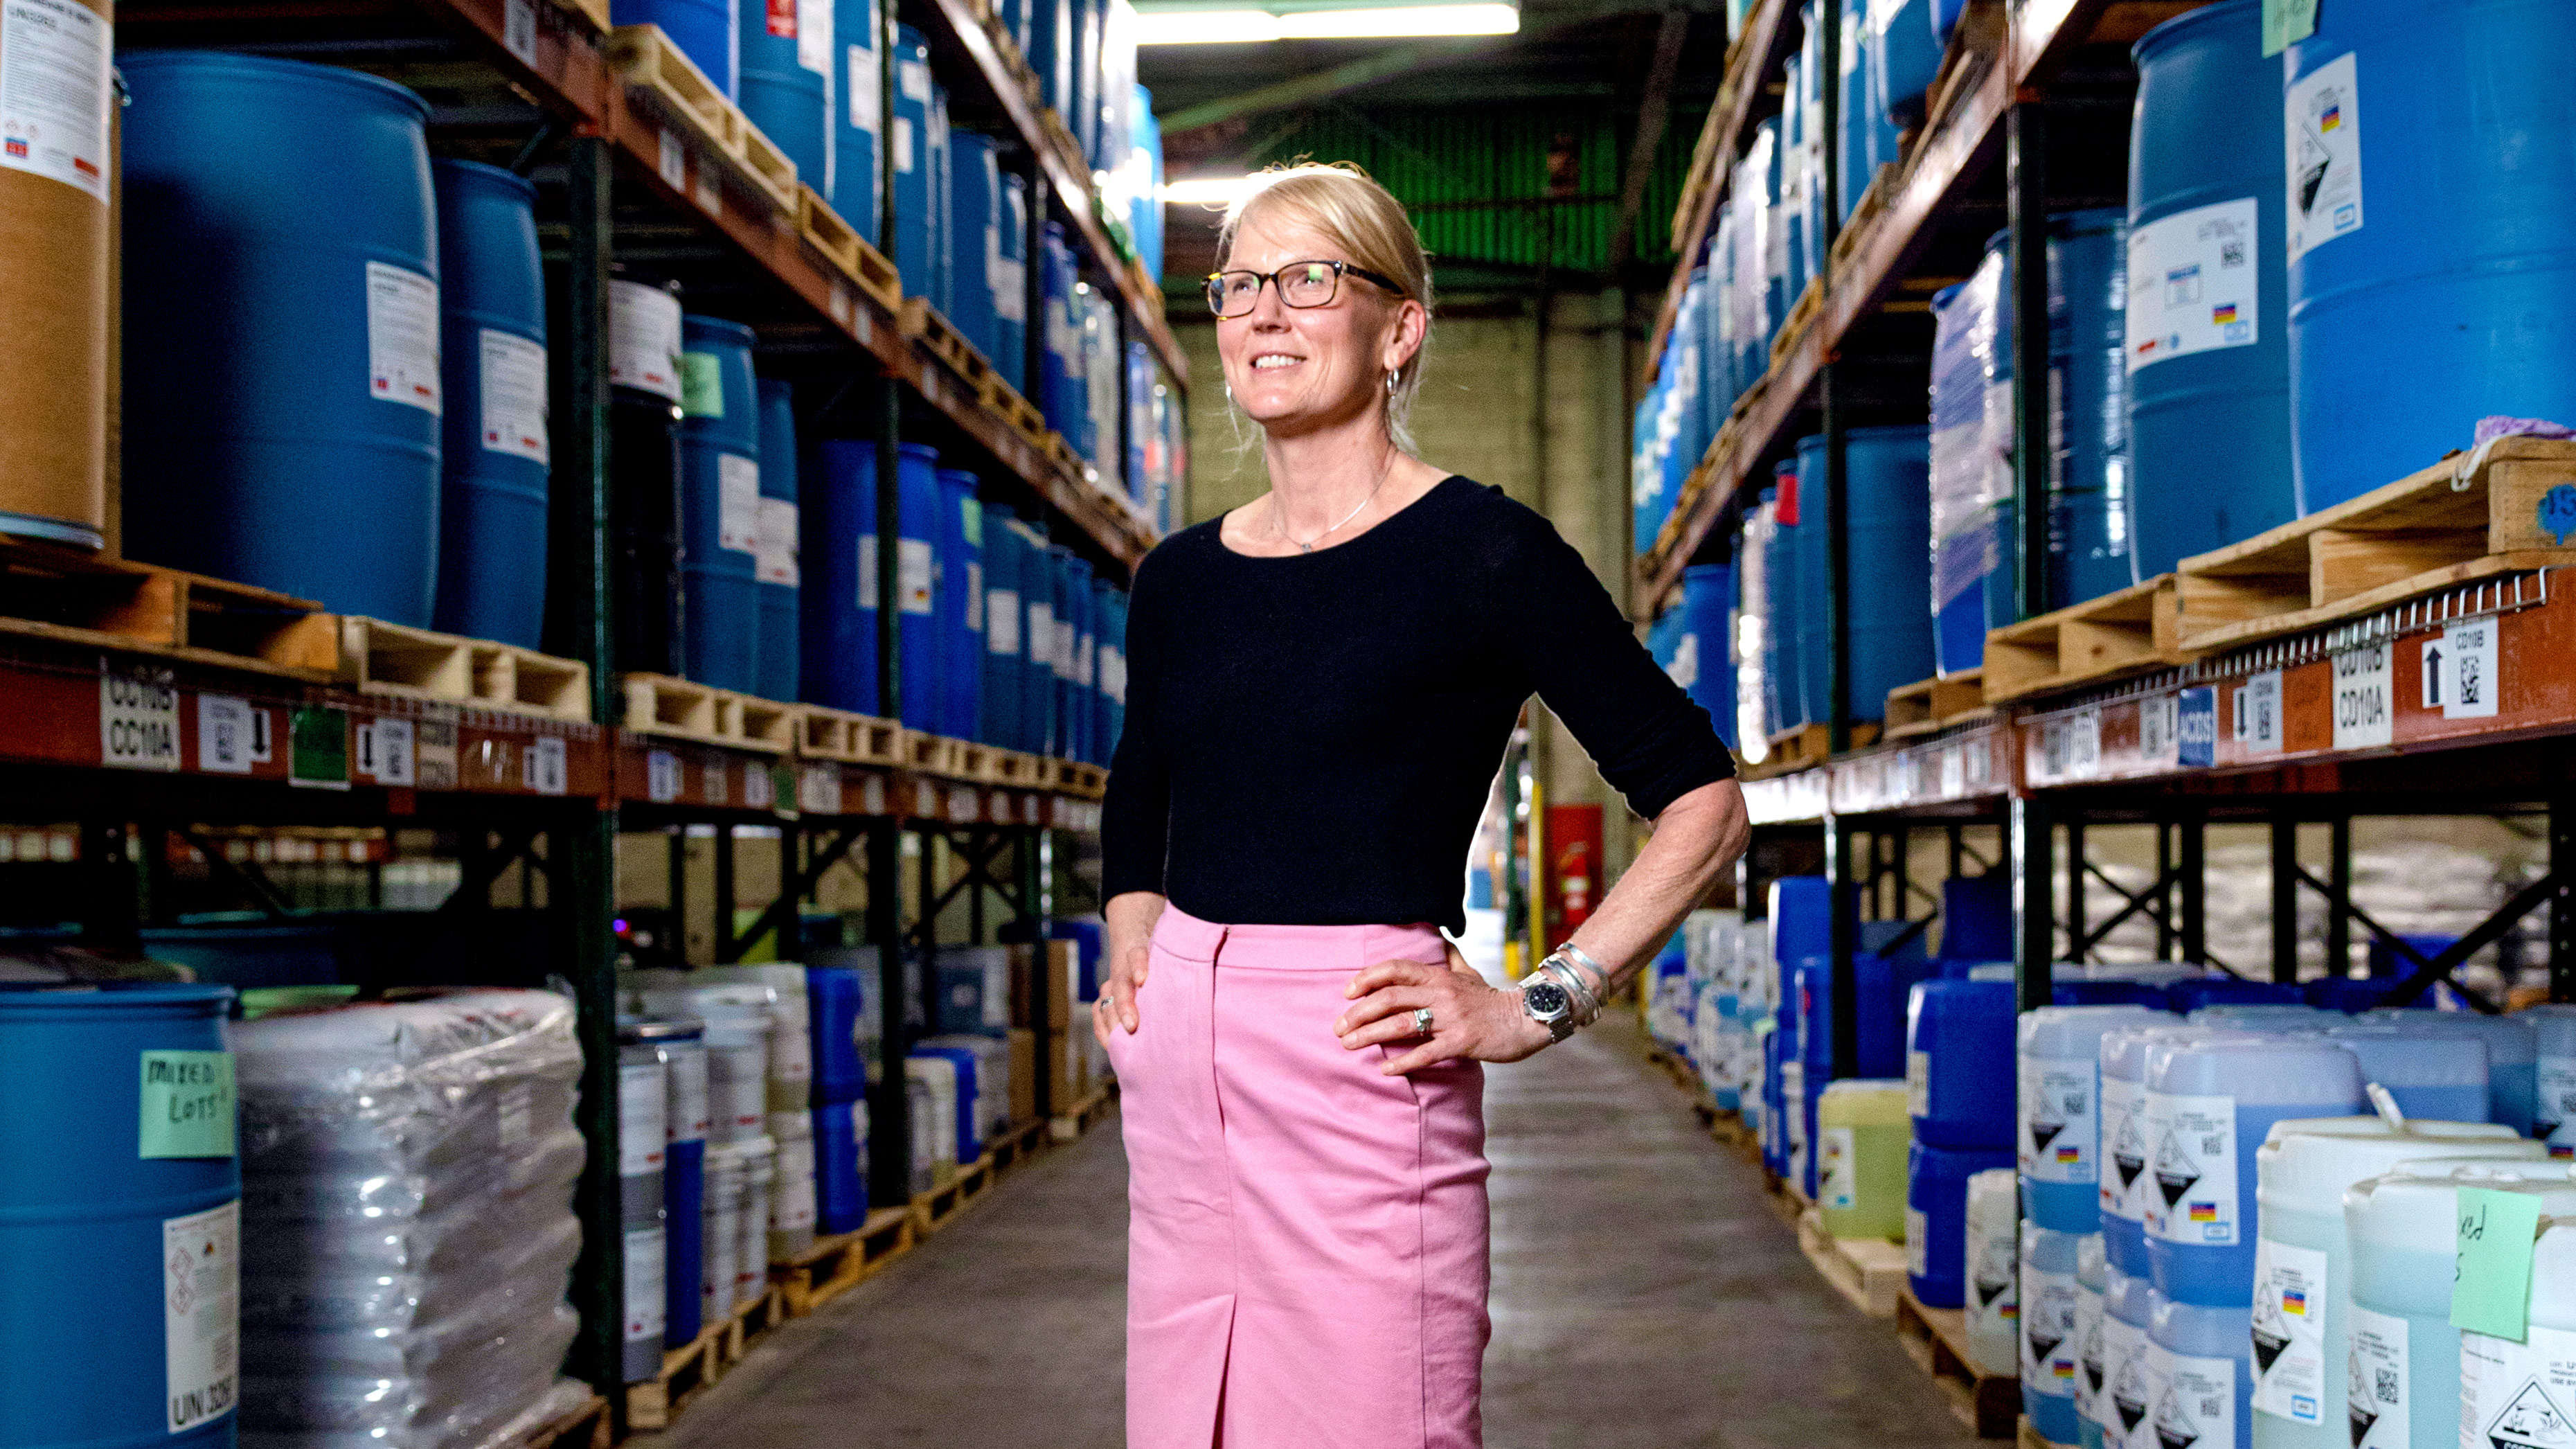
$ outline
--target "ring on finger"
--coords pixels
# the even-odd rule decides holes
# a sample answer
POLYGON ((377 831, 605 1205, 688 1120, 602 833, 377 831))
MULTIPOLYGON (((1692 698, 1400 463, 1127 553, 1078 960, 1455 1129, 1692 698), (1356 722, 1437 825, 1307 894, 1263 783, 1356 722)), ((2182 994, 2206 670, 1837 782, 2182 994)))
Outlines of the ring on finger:
POLYGON ((1412 1011, 1412 1022, 1416 1035, 1430 1037, 1434 1031, 1434 1013, 1430 1007, 1421 1007, 1412 1011))

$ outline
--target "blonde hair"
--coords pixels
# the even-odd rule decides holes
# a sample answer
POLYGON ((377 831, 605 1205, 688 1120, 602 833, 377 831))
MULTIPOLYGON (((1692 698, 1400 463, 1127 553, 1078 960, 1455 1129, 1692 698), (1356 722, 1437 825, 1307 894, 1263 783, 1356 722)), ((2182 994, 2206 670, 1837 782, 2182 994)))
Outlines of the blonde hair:
POLYGON ((1270 167, 1228 206, 1220 228, 1217 247, 1218 267, 1223 270, 1241 225, 1254 216, 1274 217, 1318 233, 1342 251, 1349 262, 1398 280, 1408 298, 1421 304, 1426 314, 1423 340, 1399 370, 1387 401, 1388 431, 1401 450, 1415 451, 1408 418, 1419 391, 1428 349, 1429 314, 1433 305, 1431 272, 1426 253, 1403 205, 1355 163, 1300 163, 1270 167))

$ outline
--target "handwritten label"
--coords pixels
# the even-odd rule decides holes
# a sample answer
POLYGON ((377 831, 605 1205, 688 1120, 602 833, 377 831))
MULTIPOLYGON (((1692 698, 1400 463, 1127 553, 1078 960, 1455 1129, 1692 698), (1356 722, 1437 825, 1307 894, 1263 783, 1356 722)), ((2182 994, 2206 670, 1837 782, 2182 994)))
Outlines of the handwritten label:
POLYGON ((178 694, 170 671, 141 669, 125 672, 102 665, 100 684, 100 740, 102 764, 112 767, 175 772, 180 766, 180 726, 178 694))
POLYGON ((2522 1193, 2464 1187, 2459 1190, 2455 1272, 2450 1321, 2457 1328, 2519 1342, 2525 1338, 2529 1289, 2541 1199, 2522 1193))
POLYGON ((228 1051, 148 1050, 141 1053, 141 1097, 138 1157, 145 1159, 233 1157, 236 1151, 236 1101, 233 1057, 228 1051))

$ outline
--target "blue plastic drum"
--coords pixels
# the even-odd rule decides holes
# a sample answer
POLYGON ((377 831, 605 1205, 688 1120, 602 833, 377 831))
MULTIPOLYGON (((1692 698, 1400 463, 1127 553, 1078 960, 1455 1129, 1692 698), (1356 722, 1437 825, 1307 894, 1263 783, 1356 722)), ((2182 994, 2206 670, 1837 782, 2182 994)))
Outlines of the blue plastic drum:
POLYGON ((758 694, 766 699, 791 703, 799 699, 800 654, 801 535, 799 515, 800 462, 792 387, 782 380, 763 380, 758 383, 760 414, 760 515, 758 548, 755 557, 760 633, 758 694))
POLYGON ((2014 1140, 2015 1082, 1993 1066, 2014 1059, 2014 985, 2009 981, 1941 980, 1924 981, 1913 988, 1908 1005, 1907 1074, 1917 1140, 1931 1145, 1956 1148, 2010 1147, 2014 1140))
POLYGON ((875 0, 833 0, 833 40, 840 58, 832 80, 835 98, 830 128, 833 165, 825 194, 834 210, 872 244, 882 247, 881 166, 887 91, 878 44, 882 24, 875 0))
POLYGON ((1921 1247, 1909 1270, 1909 1285, 1919 1303, 1932 1308, 1961 1308, 1965 1295, 1965 1239, 1968 1178, 1981 1171, 2012 1168, 2014 1155, 2008 1144, 1982 1148, 1948 1149, 1916 1141, 1909 1151, 1908 1186, 1909 1247, 1921 1247))
POLYGON ((798 180, 824 195, 833 169, 829 82, 834 46, 832 3, 738 2, 739 106, 749 122, 794 163, 798 180))
POLYGON ((2049 222, 2050 339, 2055 448, 2051 481, 2050 604, 2059 608, 2099 597, 2136 583, 2128 537, 2129 462, 2126 435, 2123 349, 2126 292, 2125 211, 2107 208, 2051 215, 2049 222))
POLYGON ((535 186, 507 170, 467 161, 441 159, 432 167, 439 222, 443 391, 441 524, 435 627, 446 632, 533 648, 540 644, 545 594, 549 452, 545 297, 533 213, 535 186))
POLYGON ((806 703, 880 716, 878 653, 877 484, 878 445, 872 440, 827 439, 816 450, 822 475, 800 493, 800 695, 806 703))
POLYGON ((760 419, 751 353, 755 338, 748 326, 692 314, 684 318, 683 417, 680 428, 684 548, 685 656, 688 677, 698 683, 749 693, 760 686, 760 614, 755 560, 760 530, 760 419))
POLYGON ((899 444, 897 620, 900 716, 906 727, 940 734, 945 720, 938 605, 938 547, 942 533, 941 487, 937 477, 938 452, 925 444, 899 444))

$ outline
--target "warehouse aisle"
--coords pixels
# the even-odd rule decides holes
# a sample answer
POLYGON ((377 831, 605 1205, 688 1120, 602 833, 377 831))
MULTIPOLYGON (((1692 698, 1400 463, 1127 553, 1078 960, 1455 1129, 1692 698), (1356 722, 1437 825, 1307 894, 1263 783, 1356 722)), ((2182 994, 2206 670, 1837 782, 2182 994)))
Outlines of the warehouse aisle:
MULTIPOLYGON (((1700 1133, 1680 1095, 1642 1060, 1625 1016, 1521 1066, 1493 1069, 1489 1112, 1496 1250, 1495 1337, 1487 1359, 1486 1436, 1491 1449, 1813 1449, 1825 1443, 1912 1449, 1973 1444, 1884 1324, 1863 1319, 1832 1294, 1798 1254, 1791 1231, 1765 1205, 1758 1174, 1700 1133)), ((823 1313, 790 1326, 651 1445, 656 1449, 826 1449, 1007 1444, 1043 1449, 1113 1449, 1120 1444, 1125 1167, 1112 1124, 1009 1181, 992 1201, 823 1313)))

